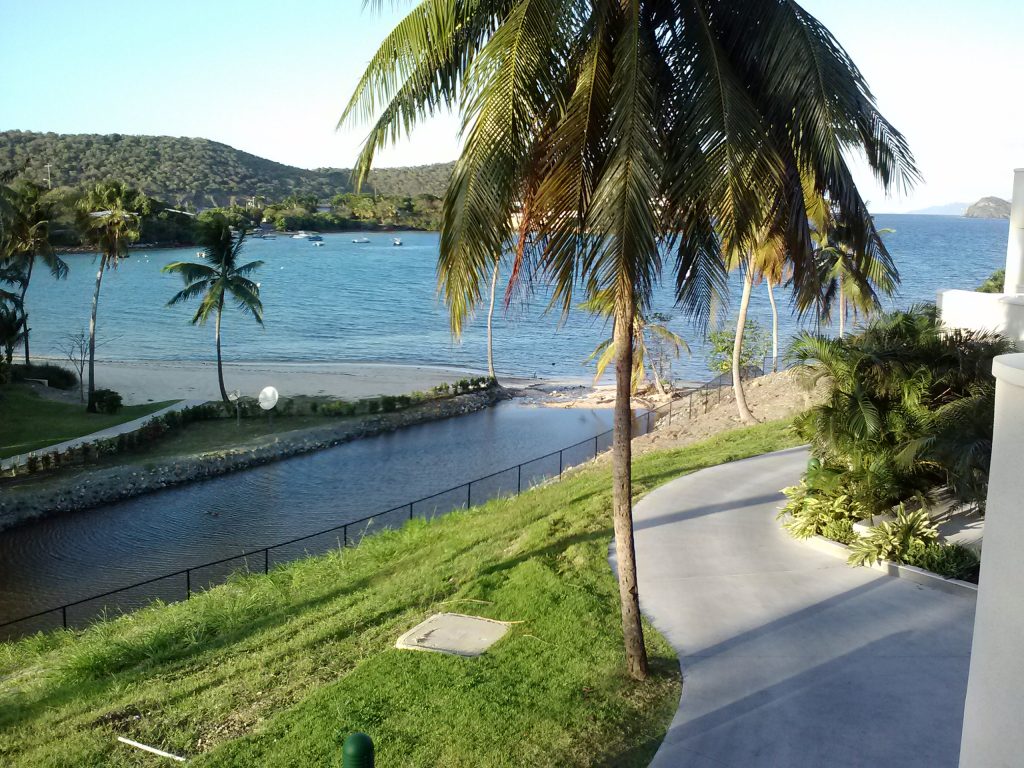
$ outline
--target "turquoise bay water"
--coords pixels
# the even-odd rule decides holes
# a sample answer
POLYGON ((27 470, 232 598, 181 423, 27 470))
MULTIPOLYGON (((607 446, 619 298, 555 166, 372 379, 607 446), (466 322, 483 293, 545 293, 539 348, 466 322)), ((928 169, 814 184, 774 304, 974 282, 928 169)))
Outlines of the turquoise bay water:
MULTIPOLYGON (((232 311, 224 320, 224 349, 226 360, 424 363, 480 369, 486 366, 484 312, 470 324, 461 343, 453 343, 436 290, 437 233, 402 233, 403 247, 392 247, 390 234, 371 234, 369 244, 352 244, 352 234, 325 234, 323 248, 284 235, 269 241, 253 240, 246 245, 245 258, 266 262, 255 278, 260 281, 266 316, 265 328, 232 311)), ((176 260, 196 260, 192 249, 140 250, 104 278, 99 317, 99 359, 211 360, 214 356, 212 327, 194 328, 188 324, 194 307, 165 308, 164 303, 181 286, 178 278, 160 273, 161 266, 176 260)), ((896 231, 885 236, 902 274, 901 292, 891 301, 896 307, 933 299, 940 288, 973 288, 1004 262, 1008 222, 916 215, 879 215, 877 225, 896 231)), ((539 292, 526 305, 514 305, 509 312, 495 311, 495 366, 505 374, 574 377, 593 375, 583 361, 610 332, 603 322, 575 310, 562 321, 558 312, 545 312, 547 296, 539 292)), ((34 353, 59 356, 58 346, 63 336, 87 327, 95 270, 92 255, 79 254, 66 257, 72 268, 68 280, 57 282, 40 273, 33 283, 28 299, 34 353)), ((694 354, 674 364, 677 379, 706 379, 705 351, 698 334, 677 311, 670 326, 690 342, 694 354)), ((771 320, 764 286, 755 290, 751 313, 767 329, 771 320)), ((797 326, 784 295, 780 305, 782 342, 794 333, 797 326)), ((659 312, 673 312, 671 288, 659 287, 653 307, 659 312)), ((732 281, 733 302, 738 301, 739 283, 732 281)))

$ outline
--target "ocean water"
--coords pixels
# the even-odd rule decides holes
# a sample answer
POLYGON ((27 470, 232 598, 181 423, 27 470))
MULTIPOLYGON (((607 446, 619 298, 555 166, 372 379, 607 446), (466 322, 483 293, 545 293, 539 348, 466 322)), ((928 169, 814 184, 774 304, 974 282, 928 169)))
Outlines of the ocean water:
MULTIPOLYGON (((436 288, 437 233, 402 233, 403 247, 393 247, 391 234, 369 234, 369 244, 352 244, 352 234, 325 234, 323 248, 287 236, 247 242, 244 258, 265 261, 257 275, 265 308, 265 327, 232 310, 225 314, 222 343, 226 360, 426 363, 482 370, 486 364, 485 306, 469 325, 460 343, 453 340, 436 288)), ((214 360, 213 326, 191 327, 192 306, 165 307, 167 300, 181 287, 180 278, 162 273, 161 267, 176 260, 196 260, 192 249, 140 250, 104 277, 98 320, 98 358, 119 360, 214 360)), ((884 236, 902 274, 900 292, 888 302, 893 307, 934 300, 939 288, 973 288, 1004 263, 1008 222, 940 216, 878 215, 878 226, 895 230, 884 236)), ((606 323, 576 309, 563 319, 557 310, 547 311, 547 294, 541 289, 526 303, 495 312, 495 363, 500 373, 528 376, 580 378, 593 376, 593 367, 585 362, 590 352, 611 333, 606 323)), ((86 253, 66 256, 71 268, 67 281, 55 281, 39 273, 28 297, 33 352, 57 357, 63 336, 87 328, 95 271, 94 258, 86 253)), ((668 325, 688 341, 693 352, 673 364, 673 376, 682 380, 707 379, 706 352, 701 336, 673 306, 670 275, 656 293, 654 310, 674 315, 668 325)), ((779 289, 782 343, 799 329, 784 290, 779 289)), ((766 288, 756 287, 750 313, 765 328, 771 327, 766 288)), ((733 305, 739 300, 740 282, 732 280, 733 305)))

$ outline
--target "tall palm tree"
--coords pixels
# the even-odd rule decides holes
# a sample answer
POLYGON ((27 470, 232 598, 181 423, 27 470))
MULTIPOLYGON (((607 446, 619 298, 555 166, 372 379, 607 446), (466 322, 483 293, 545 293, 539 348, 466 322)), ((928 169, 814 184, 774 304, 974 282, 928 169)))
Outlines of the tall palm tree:
POLYGON ((7 201, 6 214, 2 216, 4 235, 0 260, 15 268, 20 269, 23 275, 20 285, 19 303, 23 328, 21 333, 26 366, 31 364, 30 353, 28 315, 26 298, 36 262, 40 261, 56 279, 66 278, 69 265, 56 255, 50 242, 49 227, 56 203, 56 198, 41 186, 24 180, 20 184, 0 188, 0 195, 7 201))
POLYGON ((845 160, 848 150, 863 150, 883 185, 908 184, 917 176, 906 141, 879 113, 862 75, 830 32, 793 0, 422 0, 386 37, 360 80, 340 122, 368 121, 373 124, 355 170, 356 182, 365 179, 377 150, 412 130, 422 118, 458 106, 464 123, 464 143, 445 198, 439 261, 439 288, 448 306, 453 333, 458 334, 492 273, 493 255, 509 242, 516 242, 507 292, 537 276, 553 286, 552 305, 568 312, 576 290, 613 292, 617 392, 613 446, 613 516, 627 670, 637 680, 647 676, 636 576, 631 503, 630 388, 636 308, 646 307, 668 253, 678 299, 698 324, 706 322, 713 298, 724 287, 724 253, 745 251, 767 220, 784 239, 793 264, 793 289, 806 297, 819 293, 801 178, 812 178, 816 192, 831 199, 857 227, 858 246, 874 242, 877 234, 845 160), (522 220, 517 232, 512 216, 521 208, 522 220))
POLYGON ((236 236, 224 216, 218 216, 201 228, 199 241, 204 247, 205 263, 175 262, 163 267, 164 272, 181 275, 186 286, 169 300, 168 307, 197 298, 201 299, 199 306, 191 321, 193 325, 204 325, 211 315, 215 315, 215 331, 218 379, 221 396, 226 408, 231 408, 223 376, 221 344, 221 322, 226 297, 230 295, 238 309, 251 316, 262 326, 263 314, 259 285, 247 277, 264 263, 256 260, 242 265, 238 263, 246 235, 241 229, 236 236))
POLYGON ((146 201, 145 197, 132 188, 121 182, 101 182, 86 190, 78 202, 79 223, 84 239, 99 251, 99 263, 91 308, 89 331, 88 398, 87 410, 96 412, 95 395, 95 359, 97 314, 103 275, 109 269, 116 269, 119 263, 127 254, 128 246, 140 238, 141 218, 146 201))

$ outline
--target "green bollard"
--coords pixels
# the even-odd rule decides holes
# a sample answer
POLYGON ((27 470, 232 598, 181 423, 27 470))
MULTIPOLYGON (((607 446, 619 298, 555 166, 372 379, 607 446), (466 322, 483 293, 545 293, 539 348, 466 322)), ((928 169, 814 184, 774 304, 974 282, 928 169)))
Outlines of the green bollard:
POLYGON ((374 768, 374 748, 372 740, 366 733, 356 732, 346 738, 342 747, 342 768, 374 768))

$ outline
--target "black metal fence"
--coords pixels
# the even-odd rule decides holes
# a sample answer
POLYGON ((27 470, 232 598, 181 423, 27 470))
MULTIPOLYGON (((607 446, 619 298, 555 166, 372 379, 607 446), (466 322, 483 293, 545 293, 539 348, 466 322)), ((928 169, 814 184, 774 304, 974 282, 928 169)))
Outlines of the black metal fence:
MULTIPOLYGON (((235 573, 267 573, 276 565, 356 545, 365 537, 381 531, 395 529, 414 519, 428 519, 504 496, 513 496, 563 474, 565 470, 593 459, 611 447, 613 429, 593 437, 491 474, 370 516, 346 522, 322 531, 152 578, 16 619, 0 623, 0 640, 9 640, 37 632, 61 628, 80 628, 98 619, 135 610, 156 601, 175 602, 189 599, 193 594, 224 583, 235 573)), ((731 379, 723 375, 658 408, 646 411, 633 418, 633 438, 652 432, 660 420, 686 419, 704 413, 722 401, 724 389, 731 389, 731 379)), ((763 368, 745 372, 746 379, 756 377, 768 370, 768 357, 763 368)))

